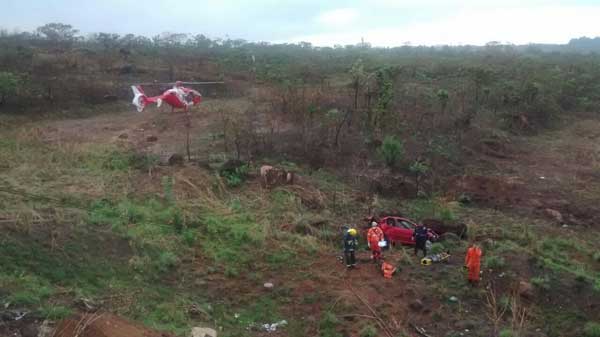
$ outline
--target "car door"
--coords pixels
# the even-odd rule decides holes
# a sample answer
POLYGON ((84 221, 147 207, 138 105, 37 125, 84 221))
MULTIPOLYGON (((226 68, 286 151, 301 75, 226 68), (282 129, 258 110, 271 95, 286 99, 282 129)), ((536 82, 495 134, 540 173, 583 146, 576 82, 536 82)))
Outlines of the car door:
POLYGON ((413 244, 415 243, 413 238, 414 228, 414 224, 404 219, 397 219, 397 227, 401 236, 401 240, 400 241, 404 244, 413 244))
POLYGON ((383 231, 387 240, 391 242, 401 242, 401 238, 402 236, 398 229, 394 220, 394 218, 383 218, 380 226, 383 231))

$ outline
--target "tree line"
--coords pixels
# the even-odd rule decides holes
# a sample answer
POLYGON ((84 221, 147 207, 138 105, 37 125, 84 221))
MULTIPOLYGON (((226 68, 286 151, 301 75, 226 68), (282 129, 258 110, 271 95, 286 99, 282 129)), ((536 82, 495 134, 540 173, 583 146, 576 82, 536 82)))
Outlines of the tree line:
POLYGON ((225 133, 235 136, 237 157, 250 156, 255 152, 275 151, 301 154, 318 165, 334 157, 337 163, 351 156, 353 165, 362 165, 366 171, 375 156, 392 171, 399 170, 415 178, 417 185, 435 186, 440 170, 459 166, 465 145, 494 136, 493 129, 527 134, 551 126, 553 121, 571 112, 600 110, 600 75, 599 38, 575 38, 565 45, 508 45, 491 42, 483 46, 403 46, 391 48, 376 48, 364 42, 347 46, 317 47, 307 43, 274 44, 233 39, 211 39, 201 34, 165 33, 150 37, 128 34, 97 33, 83 36, 71 25, 51 22, 31 32, 10 33, 0 31, 0 112, 58 107, 73 104, 99 104, 111 99, 130 99, 129 85, 139 82, 185 80, 226 80, 227 94, 247 97, 251 88, 261 88, 263 94, 253 98, 253 104, 240 110, 238 118, 224 117, 225 133), (251 122, 258 112, 273 114, 297 126, 284 137, 274 141, 274 126, 268 141, 251 122))

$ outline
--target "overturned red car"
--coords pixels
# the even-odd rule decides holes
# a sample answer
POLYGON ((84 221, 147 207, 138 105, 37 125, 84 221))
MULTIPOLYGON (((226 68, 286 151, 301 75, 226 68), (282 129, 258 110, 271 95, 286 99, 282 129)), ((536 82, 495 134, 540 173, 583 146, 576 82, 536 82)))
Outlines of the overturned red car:
MULTIPOLYGON (((413 236, 414 231, 417 225, 415 222, 407 218, 396 216, 387 216, 382 218, 378 222, 380 227, 384 233, 385 239, 391 244, 399 244, 414 245, 415 243, 413 236)), ((433 242, 439 239, 439 235, 430 229, 428 229, 428 239, 433 242)))

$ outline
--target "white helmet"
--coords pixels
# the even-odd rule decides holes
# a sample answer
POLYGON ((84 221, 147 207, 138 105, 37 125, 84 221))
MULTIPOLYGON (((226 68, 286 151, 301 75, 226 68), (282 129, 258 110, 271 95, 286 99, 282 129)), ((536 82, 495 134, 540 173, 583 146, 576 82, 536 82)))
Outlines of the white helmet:
POLYGON ((378 226, 378 223, 374 221, 372 223, 371 221, 371 226, 374 227, 378 226))

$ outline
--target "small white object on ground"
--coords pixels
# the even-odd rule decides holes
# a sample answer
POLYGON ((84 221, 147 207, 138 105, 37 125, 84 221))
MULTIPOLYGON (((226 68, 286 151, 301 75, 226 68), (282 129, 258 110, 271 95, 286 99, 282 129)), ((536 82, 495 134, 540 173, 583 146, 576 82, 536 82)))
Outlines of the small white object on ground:
POLYGON ((274 323, 269 324, 267 323, 262 325, 263 329, 268 332, 274 332, 276 331, 278 327, 283 327, 288 324, 286 320, 281 320, 281 321, 274 323))
POLYGON ((274 286, 274 284, 270 282, 267 282, 263 284, 264 288, 268 289, 272 289, 274 286))
POLYGON ((193 327, 195 328, 192 328, 191 336, 194 337, 217 337, 217 331, 211 328, 197 327, 193 327))

